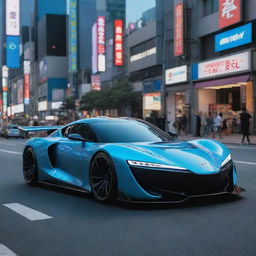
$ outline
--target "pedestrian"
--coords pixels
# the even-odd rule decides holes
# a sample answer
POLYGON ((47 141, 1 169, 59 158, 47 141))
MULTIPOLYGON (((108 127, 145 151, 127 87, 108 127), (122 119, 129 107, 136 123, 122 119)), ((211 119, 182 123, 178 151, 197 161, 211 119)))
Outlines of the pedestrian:
POLYGON ((219 134, 219 138, 222 139, 221 129, 222 125, 222 113, 216 114, 216 117, 214 119, 214 127, 213 134, 213 138, 215 138, 215 134, 217 133, 219 134))
POLYGON ((241 141, 242 145, 244 142, 245 136, 247 139, 248 144, 250 144, 249 133, 250 120, 251 116, 246 110, 246 109, 244 106, 242 113, 241 112, 240 117, 241 131, 243 136, 242 139, 242 143, 241 141))
POLYGON ((201 136, 201 112, 197 114, 196 117, 196 136, 199 137, 201 136))
POLYGON ((185 113, 184 112, 181 118, 181 129, 183 130, 184 134, 187 134, 187 118, 185 113))
POLYGON ((211 112, 210 111, 206 121, 207 123, 206 135, 208 136, 209 134, 213 132, 214 128, 214 123, 213 116, 211 112))
POLYGON ((203 113, 201 122, 202 124, 202 132, 203 136, 209 135, 207 133, 207 114, 205 113, 203 113))

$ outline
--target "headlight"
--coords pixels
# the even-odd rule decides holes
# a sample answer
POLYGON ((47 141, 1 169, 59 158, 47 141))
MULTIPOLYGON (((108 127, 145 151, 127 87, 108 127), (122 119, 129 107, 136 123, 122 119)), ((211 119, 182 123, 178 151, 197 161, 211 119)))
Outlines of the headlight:
POLYGON ((229 154, 223 162, 222 161, 221 168, 223 166, 231 160, 231 154, 229 154))
POLYGON ((187 170, 186 168, 175 166, 168 165, 155 163, 147 162, 137 161, 131 160, 127 160, 127 161, 130 166, 145 167, 155 168, 164 169, 181 170, 187 170))

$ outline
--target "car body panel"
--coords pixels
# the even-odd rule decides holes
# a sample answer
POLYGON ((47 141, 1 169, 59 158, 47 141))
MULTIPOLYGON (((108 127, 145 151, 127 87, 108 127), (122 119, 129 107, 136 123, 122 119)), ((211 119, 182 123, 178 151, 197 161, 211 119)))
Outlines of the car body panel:
MULTIPOLYGON (((192 174, 196 177, 204 176, 209 177, 216 175, 220 172, 222 162, 226 159, 230 152, 224 145, 214 140, 198 139, 185 142, 181 141, 156 143, 149 142, 131 143, 105 143, 85 141, 75 141, 63 136, 61 129, 58 129, 46 138, 34 138, 27 141, 25 147, 32 147, 36 156, 39 173, 38 177, 40 181, 53 181, 59 183, 68 184, 85 190, 90 192, 89 172, 91 163, 94 156, 100 152, 105 152, 112 159, 116 172, 119 194, 128 200, 141 201, 154 201, 161 200, 162 195, 158 193, 152 193, 141 186, 132 171, 132 167, 128 165, 127 160, 140 161, 168 165, 185 168, 188 173, 192 174)), ((108 120, 103 118, 93 118, 77 121, 62 128, 64 128, 73 124, 82 123, 98 122, 98 120, 108 120)), ((177 170, 146 168, 155 173, 170 173, 177 172, 177 170)), ((233 165, 232 174, 233 184, 237 185, 237 178, 235 166, 233 165)), ((33 132, 33 127, 29 129, 33 132)), ((221 193, 226 191, 218 191, 221 193)))

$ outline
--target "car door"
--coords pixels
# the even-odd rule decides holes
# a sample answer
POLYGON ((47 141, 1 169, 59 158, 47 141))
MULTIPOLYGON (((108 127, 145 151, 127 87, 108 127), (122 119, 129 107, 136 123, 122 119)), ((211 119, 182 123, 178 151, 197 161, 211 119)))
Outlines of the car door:
POLYGON ((56 146, 56 167, 60 169, 66 173, 66 182, 70 183, 77 186, 86 186, 88 182, 88 178, 89 158, 88 144, 92 144, 85 142, 90 140, 90 142, 94 140, 93 135, 90 129, 87 124, 81 123, 82 124, 77 124, 66 127, 63 133, 63 137, 56 146), (68 138, 69 134, 79 134, 85 141, 79 141, 68 138))

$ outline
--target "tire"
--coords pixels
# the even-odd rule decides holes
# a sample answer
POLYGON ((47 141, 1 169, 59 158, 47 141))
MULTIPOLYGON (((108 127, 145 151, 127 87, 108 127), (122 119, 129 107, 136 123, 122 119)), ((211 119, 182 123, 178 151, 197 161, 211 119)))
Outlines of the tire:
POLYGON ((36 185, 38 178, 38 174, 37 163, 35 155, 32 148, 31 147, 27 147, 29 148, 26 148, 23 154, 23 174, 25 182, 28 185, 36 185))
POLYGON ((117 195, 117 179, 116 172, 114 166, 114 165, 111 159, 106 153, 102 152, 100 152, 94 157, 92 162, 91 164, 89 176, 90 181, 91 189, 93 195, 97 201, 105 203, 114 201, 116 199, 117 195))

